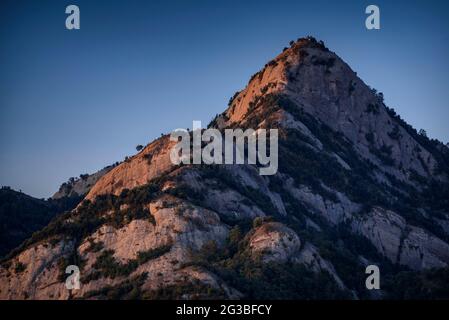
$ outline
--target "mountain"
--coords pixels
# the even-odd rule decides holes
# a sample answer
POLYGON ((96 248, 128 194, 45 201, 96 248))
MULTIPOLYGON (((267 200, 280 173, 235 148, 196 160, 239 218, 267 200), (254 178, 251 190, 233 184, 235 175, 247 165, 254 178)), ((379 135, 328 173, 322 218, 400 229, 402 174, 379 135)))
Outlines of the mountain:
POLYGON ((79 178, 71 177, 68 181, 63 183, 60 187, 58 191, 51 198, 55 200, 67 197, 79 197, 83 198, 90 190, 93 185, 103 176, 119 163, 112 165, 108 166, 92 174, 81 174, 79 178))
POLYGON ((75 208, 89 191, 96 181, 118 164, 117 163, 92 174, 83 174, 78 178, 71 178, 60 186, 59 190, 50 198, 46 200, 42 199, 37 199, 23 193, 15 191, 8 187, 1 187, 0 192, 0 257, 4 256, 26 239, 30 237, 35 231, 38 231, 47 225, 51 219, 65 211, 69 211, 75 208))
POLYGON ((40 230, 44 227, 58 214, 64 211, 73 209, 81 199, 73 197, 67 198, 61 198, 58 200, 49 200, 37 199, 20 192, 15 191, 7 187, 0 188, 0 257, 5 255, 22 242, 31 236, 33 232, 40 230))
POLYGON ((416 131, 384 104, 382 94, 367 86, 345 62, 313 37, 298 39, 251 78, 245 89, 235 94, 224 112, 213 119, 209 126, 222 131, 226 128, 277 128, 279 132, 279 171, 273 176, 260 176, 256 165, 172 165, 170 151, 174 144, 166 134, 100 177, 75 209, 58 217, 15 250, 3 261, 0 271, 0 299, 61 299, 155 299, 174 298, 329 299, 448 298, 449 226, 449 149, 442 143, 416 131), (65 267, 76 264, 80 269, 81 287, 78 291, 65 288, 65 267), (371 264, 378 265, 381 276, 381 290, 367 290, 365 268, 371 264))

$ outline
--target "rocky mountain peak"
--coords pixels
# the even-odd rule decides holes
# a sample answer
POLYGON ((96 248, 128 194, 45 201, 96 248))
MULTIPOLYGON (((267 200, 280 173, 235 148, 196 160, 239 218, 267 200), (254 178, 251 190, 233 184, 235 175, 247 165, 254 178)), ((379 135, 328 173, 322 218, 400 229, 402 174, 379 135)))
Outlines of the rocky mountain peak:
POLYGON ((422 292, 437 292, 445 282, 432 268, 447 269, 449 262, 449 151, 442 143, 422 136, 384 104, 383 96, 365 84, 347 64, 321 42, 309 37, 294 42, 251 78, 246 88, 232 98, 227 109, 209 124, 217 128, 279 128, 279 170, 274 176, 260 176, 256 165, 172 165, 169 153, 174 144, 166 134, 149 144, 138 153, 101 175, 77 208, 60 216, 17 248, 4 260, 0 269, 0 298, 101 298, 281 298, 272 294, 282 294, 289 298, 374 298, 363 285, 366 265, 377 264, 385 274, 384 289, 376 297, 398 297, 396 278, 410 282, 422 292), (67 265, 78 265, 81 270, 81 290, 67 290, 64 283, 64 270, 67 265))
MULTIPOLYGON (((365 84, 343 60, 322 43, 309 36, 290 43, 290 47, 285 49, 275 58, 266 64, 264 68, 252 76, 247 86, 231 98, 228 109, 213 122, 219 127, 238 126, 238 124, 250 123, 256 126, 263 124, 270 118, 276 120, 274 125, 283 128, 301 127, 306 135, 310 136, 311 140, 318 140, 311 133, 306 124, 293 120, 292 113, 304 112, 321 122, 336 132, 341 133, 354 147, 360 155, 378 167, 379 178, 389 182, 388 176, 413 184, 412 178, 417 174, 424 177, 447 180, 448 176, 438 170, 439 165, 438 156, 443 145, 439 143, 430 151, 421 143, 423 139, 417 135, 416 131, 395 115, 394 111, 385 105, 382 94, 365 84), (281 110, 271 108, 271 104, 264 103, 267 97, 281 97, 288 102, 290 108, 281 110), (256 117, 258 121, 251 121, 256 117)), ((444 152, 446 159, 443 166, 447 166, 447 152, 444 152)))
POLYGON ((238 122, 242 120, 251 109, 258 97, 269 94, 273 94, 285 92, 287 88, 296 86, 292 82, 293 78, 289 75, 293 72, 293 69, 304 63, 304 60, 308 54, 306 50, 312 50, 324 53, 329 51, 322 42, 318 42, 312 37, 298 39, 296 42, 291 42, 290 48, 284 48, 283 52, 265 65, 263 69, 253 75, 250 79, 246 87, 241 91, 236 93, 230 100, 229 107, 225 113, 226 117, 232 122, 238 122))

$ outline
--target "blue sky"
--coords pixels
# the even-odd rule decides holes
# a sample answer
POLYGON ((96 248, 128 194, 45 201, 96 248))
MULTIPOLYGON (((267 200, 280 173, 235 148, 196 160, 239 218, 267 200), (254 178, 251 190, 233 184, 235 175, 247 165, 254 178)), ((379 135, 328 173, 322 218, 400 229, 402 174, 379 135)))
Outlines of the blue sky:
POLYGON ((204 125, 216 114, 224 110, 234 92, 243 88, 251 75, 282 50, 290 40, 307 35, 313 35, 342 57, 366 83, 384 93, 387 105, 394 107, 403 118, 418 129, 425 128, 430 136, 448 143, 449 139, 449 71, 449 4, 445 1, 272 1, 195 1, 103 1, 95 0, 43 1, 0 1, 0 185, 7 185, 38 197, 48 197, 69 177, 92 172, 134 153, 136 144, 146 144, 161 134, 179 127, 190 127, 193 120, 202 120, 204 125), (381 31, 368 31, 365 27, 365 7, 376 3, 381 9, 381 31), (65 30, 65 7, 70 4, 78 5, 81 12, 81 29, 74 31, 65 30))

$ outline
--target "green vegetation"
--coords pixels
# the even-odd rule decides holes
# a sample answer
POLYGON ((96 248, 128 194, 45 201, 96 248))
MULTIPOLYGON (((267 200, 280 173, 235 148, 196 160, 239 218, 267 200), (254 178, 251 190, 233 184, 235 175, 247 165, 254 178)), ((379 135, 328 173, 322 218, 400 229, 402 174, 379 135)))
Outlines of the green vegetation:
POLYGON ((136 146, 136 150, 137 152, 141 151, 144 147, 144 146, 139 144, 139 145, 136 146))
POLYGON ((370 144, 373 144, 374 142, 374 134, 371 132, 368 133, 367 134, 366 132, 365 137, 370 144))
POLYGON ((86 250, 86 252, 97 252, 101 251, 104 247, 104 243, 102 241, 94 242, 93 239, 89 238, 88 240, 89 242, 89 246, 86 250))
MULTIPOLYGON (((285 217, 280 215, 269 197, 259 190, 245 185, 221 166, 201 166, 199 171, 204 181, 213 181, 215 187, 222 190, 231 189, 245 197, 244 204, 257 206, 272 217, 257 218, 252 221, 237 221, 225 216, 220 216, 221 220, 231 226, 227 242, 222 246, 213 241, 206 243, 199 252, 192 252, 193 265, 213 272, 231 286, 243 293, 245 298, 254 299, 340 299, 351 298, 350 294, 340 289, 329 274, 312 272, 302 265, 290 262, 280 264, 275 262, 264 263, 248 249, 248 242, 255 229, 272 220, 283 222, 298 233, 302 243, 310 242, 317 246, 321 256, 333 264, 338 274, 349 288, 356 290, 360 298, 370 297, 363 282, 366 278, 360 256, 377 263, 386 276, 384 288, 389 297, 397 299, 418 298, 448 298, 448 291, 444 284, 448 282, 447 270, 433 270, 417 273, 391 263, 381 256, 368 240, 351 232, 350 221, 330 228, 324 220, 291 196, 279 176, 268 177, 270 190, 279 193, 288 213, 285 217), (308 227, 308 217, 317 223, 321 231, 308 227)), ((251 112, 246 115, 246 125, 251 128, 263 121, 269 127, 271 119, 266 116, 282 109, 290 113, 297 121, 301 121, 323 143, 323 150, 317 148, 311 138, 296 130, 281 130, 279 171, 293 178, 295 187, 306 185, 326 200, 338 202, 338 195, 331 190, 340 191, 362 206, 359 214, 361 218, 375 206, 381 206, 399 213, 412 225, 423 227, 447 242, 449 238, 432 218, 441 218, 449 206, 449 184, 429 179, 413 171, 411 177, 420 183, 422 190, 418 190, 386 173, 391 185, 378 182, 373 175, 374 163, 360 158, 349 141, 326 125, 320 122, 283 96, 266 95, 257 98, 251 104, 251 112), (351 170, 346 169, 334 158, 335 153, 349 165, 351 170), (425 207, 430 214, 424 214, 416 208, 425 207)), ((55 246, 61 239, 73 241, 75 250, 81 240, 95 232, 100 225, 107 224, 120 228, 135 219, 146 219, 155 225, 155 220, 145 205, 161 195, 161 181, 156 181, 132 190, 125 189, 119 196, 109 195, 100 196, 94 202, 84 201, 76 212, 63 214, 24 244, 23 248, 36 242, 49 239, 55 246)), ((141 287, 147 275, 124 281, 118 285, 105 287, 100 290, 89 292, 86 297, 101 297, 113 299, 134 298, 164 299, 186 297, 223 297, 225 293, 195 281, 187 281, 148 292, 142 292, 141 287)), ((141 264, 159 257, 171 250, 170 245, 138 253, 136 258, 124 263, 116 260, 112 250, 104 250, 102 243, 89 239, 89 252, 100 252, 92 272, 81 280, 85 282, 103 277, 113 278, 130 276, 141 264)), ((447 170, 449 162, 447 148, 417 132, 413 137, 436 157, 441 170, 447 170)), ((196 191, 179 179, 174 187, 164 192, 205 207, 205 198, 202 192, 196 191)), ((382 145, 378 150, 374 145, 375 141, 373 133, 367 133, 366 138, 371 144, 370 150, 386 165, 393 166, 392 146, 382 145)), ((72 254, 59 260, 58 264, 62 273, 68 264, 76 264, 82 267, 83 263, 74 249, 72 254)), ((398 119, 394 118, 396 122, 388 135, 393 139, 400 139, 400 126, 409 131, 398 119)), ((379 114, 381 104, 370 104, 365 112, 379 114)), ((316 65, 331 66, 334 62, 315 60, 316 65)), ((21 273, 26 267, 17 263, 13 269, 21 273)), ((424 159, 419 156, 422 165, 430 171, 424 159)))
POLYGON ((161 181, 155 181, 147 185, 130 190, 124 189, 122 193, 118 196, 110 195, 101 195, 96 198, 94 202, 87 200, 83 201, 75 212, 68 212, 60 215, 54 219, 45 227, 41 230, 35 233, 19 247, 12 251, 5 259, 13 258, 18 252, 27 248, 33 244, 51 238, 54 244, 59 240, 65 239, 74 241, 76 249, 81 240, 89 236, 97 230, 102 224, 109 224, 117 228, 121 227, 135 219, 148 219, 151 223, 155 224, 154 218, 149 211, 144 206, 161 193, 158 185, 161 181), (121 205, 126 205, 126 209, 120 210, 121 205), (105 214, 109 211, 113 212, 110 214, 105 214))
POLYGON ((203 283, 196 279, 193 280, 182 282, 175 285, 171 285, 162 287, 151 291, 147 291, 142 295, 142 299, 149 300, 164 300, 183 299, 187 298, 191 300, 202 299, 225 299, 226 295, 224 291, 219 289, 213 288, 203 283))
POLYGON ((427 270, 423 272, 405 271, 400 272, 397 274, 389 276, 385 279, 383 286, 388 294, 387 299, 393 299, 411 300, 420 299, 418 300, 428 299, 433 300, 440 299, 449 300, 449 288, 447 285, 449 282, 449 268, 443 268, 441 269, 435 269, 427 270))
POLYGON ((156 248, 147 250, 148 251, 142 251, 138 252, 137 261, 139 265, 145 263, 150 260, 155 259, 167 253, 171 250, 172 246, 173 245, 167 245, 156 248))
POLYGON ((242 91, 236 91, 233 96, 229 99, 228 106, 230 106, 235 99, 240 93, 242 91))
POLYGON ((387 166, 395 166, 395 161, 391 156, 392 152, 392 148, 391 146, 381 145, 383 146, 379 149, 371 145, 369 149, 372 154, 374 154, 380 161, 381 159, 382 164, 386 165, 387 166))
POLYGON ((99 279, 100 277, 115 278, 129 275, 138 268, 138 266, 143 264, 153 259, 155 259, 165 254, 171 250, 171 245, 163 246, 145 251, 138 252, 136 259, 132 259, 124 263, 118 262, 114 257, 114 250, 104 250, 98 257, 96 261, 93 265, 93 271, 88 275, 82 279, 82 282, 86 283, 92 280, 99 279))
POLYGON ((369 103, 366 109, 367 114, 368 113, 371 113, 376 115, 380 113, 380 108, 378 104, 376 103, 369 103))
MULTIPOLYGON (((341 290, 329 274, 312 272, 302 265, 294 263, 279 263, 273 262, 263 263, 260 258, 250 254, 248 247, 248 241, 255 229, 248 230, 244 236, 240 226, 235 226, 230 233, 226 245, 220 250, 214 241, 205 244, 198 253, 193 254, 193 265, 199 266, 215 273, 229 285, 243 293, 245 299, 343 299, 350 298, 349 294, 341 290)), ((253 223, 257 226, 262 222, 258 220, 253 223)))
POLYGON ((348 88, 348 95, 350 96, 355 90, 355 84, 351 79, 351 81, 348 88))
POLYGON ((394 109, 385 106, 386 110, 392 119, 417 141, 418 143, 431 153, 438 163, 438 167, 435 173, 437 174, 445 172, 447 175, 449 172, 449 148, 445 146, 442 142, 436 139, 429 139, 426 134, 420 134, 417 130, 407 123, 396 113, 394 109))
MULTIPOLYGON (((247 198, 251 203, 257 206, 264 212, 269 215, 277 214, 277 210, 278 211, 271 201, 271 199, 262 192, 257 189, 244 185, 238 181, 238 179, 220 165, 206 165, 201 167, 201 173, 203 176, 203 178, 209 179, 213 179, 219 183, 218 187, 224 189, 229 188, 234 190, 238 192, 243 196, 247 198)), ((197 196, 187 199, 194 201, 194 199, 201 200, 197 203, 201 205, 202 196, 197 196)), ((179 196, 179 192, 175 194, 179 196)))
POLYGON ((17 262, 14 268, 14 271, 16 274, 21 273, 26 270, 26 265, 20 262, 17 262))
MULTIPOLYGON (((341 135, 318 121, 288 99, 278 95, 266 95, 258 101, 257 111, 262 105, 267 114, 273 113, 280 109, 287 111, 297 120, 306 125, 309 129, 323 144, 324 151, 319 151, 310 147, 311 142, 309 138, 294 130, 288 130, 280 133, 279 150, 279 171, 293 177, 295 184, 307 185, 316 193, 330 200, 335 201, 335 195, 323 187, 322 183, 335 190, 342 192, 355 202, 362 204, 366 209, 376 205, 396 212, 403 216, 410 224, 427 228, 432 233, 443 239, 449 239, 441 228, 432 218, 440 215, 439 211, 449 207, 449 184, 440 181, 436 181, 420 178, 418 174, 413 175, 425 189, 420 191, 388 174, 391 185, 378 182, 372 174, 377 166, 365 159, 360 159, 352 144, 341 135), (351 167, 350 171, 345 169, 328 153, 335 152, 351 167), (434 212, 429 216, 425 216, 415 209, 418 207, 428 207, 434 212)), ((396 165, 391 156, 392 152, 391 146, 384 145, 378 149, 372 146, 371 151, 386 165, 391 166, 396 165)), ((287 210, 291 212, 308 212, 303 208, 297 208, 294 200, 288 198, 282 186, 277 186, 277 191, 287 204, 287 210)), ((248 119, 249 126, 266 119, 261 115, 252 113, 252 118, 248 119)), ((443 151, 436 151, 434 146, 434 154, 440 152, 440 158, 444 158, 449 149, 445 147, 437 147, 443 151)), ((374 141, 372 134, 368 134, 366 139, 374 141)), ((439 161, 440 168, 444 168, 444 162, 439 161)), ((419 139, 425 139, 420 134, 416 133, 419 139)), ((270 179, 271 183, 276 180, 270 179)), ((436 142, 427 142, 431 144, 436 142)))
POLYGON ((325 67, 325 71, 326 73, 330 73, 331 72, 330 69, 334 66, 335 62, 335 58, 332 57, 330 58, 325 59, 314 56, 312 56, 311 59, 312 64, 315 66, 323 66, 325 67))
POLYGON ((86 261, 84 260, 79 256, 75 246, 74 245, 69 255, 61 257, 57 260, 58 268, 59 272, 58 279, 60 282, 64 282, 66 280, 67 276, 65 272, 67 266, 71 265, 75 265, 79 267, 81 272, 83 269, 86 263, 86 261))
MULTIPOLYGON (((106 250, 102 252, 93 265, 94 271, 89 275, 95 274, 95 276, 90 276, 95 279, 103 276, 104 277, 113 278, 123 276, 127 276, 136 269, 137 269, 138 265, 136 260, 132 260, 125 264, 119 262, 113 257, 114 251, 112 250, 106 250)), ((89 277, 82 280, 82 282, 88 282, 89 277)))
MULTIPOLYGON (((214 118, 211 120, 207 126, 207 128, 216 128, 218 124, 217 121, 220 116, 224 121, 228 121, 229 119, 227 115, 226 116, 226 111, 220 114, 216 114, 214 118)), ((234 105, 231 107, 233 108, 236 106, 234 105)))
POLYGON ((148 274, 144 273, 129 280, 126 280, 115 286, 106 286, 98 290, 93 290, 88 292, 84 295, 82 299, 88 299, 94 297, 100 299, 116 300, 123 299, 131 300, 134 299, 142 299, 142 294, 141 287, 145 282, 147 278, 148 274))
POLYGON ((389 137, 395 140, 400 140, 400 139, 402 136, 400 132, 399 127, 397 124, 395 124, 392 131, 388 133, 389 137))
POLYGON ((43 200, 34 198, 13 190, 7 187, 0 188, 0 257, 4 256, 14 248, 20 245, 20 243, 32 235, 34 231, 39 230, 49 223, 52 218, 65 211, 71 209, 79 203, 81 197, 66 197, 56 200, 43 200))
MULTIPOLYGON (((319 194, 328 199, 335 200, 335 195, 324 188, 322 183, 331 188, 349 195, 351 200, 361 203, 375 204, 388 207, 389 203, 387 191, 384 187, 380 188, 375 179, 370 174, 376 166, 371 162, 360 159, 352 144, 344 138, 342 134, 336 132, 304 111, 298 106, 282 95, 269 94, 257 98, 253 104, 254 108, 253 112, 247 114, 245 128, 255 127, 263 121, 267 127, 276 127, 276 122, 271 123, 271 119, 266 117, 266 114, 275 114, 278 110, 282 109, 288 112, 297 120, 305 124, 314 135, 323 145, 324 150, 320 151, 312 148, 313 142, 306 136, 297 130, 281 129, 279 145, 279 172, 287 174, 294 178, 295 183, 310 186, 314 192, 319 194), (351 168, 351 172, 342 167, 331 153, 337 153, 351 168), (264 113, 258 113, 259 109, 264 109, 264 113)), ((228 177, 223 177, 224 181, 228 177)))

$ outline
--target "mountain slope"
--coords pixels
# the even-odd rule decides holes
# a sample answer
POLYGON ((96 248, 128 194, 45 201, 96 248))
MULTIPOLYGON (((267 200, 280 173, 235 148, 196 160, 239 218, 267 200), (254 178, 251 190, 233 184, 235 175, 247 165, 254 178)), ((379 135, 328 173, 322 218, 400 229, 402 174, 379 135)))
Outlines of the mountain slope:
POLYGON ((260 176, 256 167, 251 165, 173 165, 168 156, 173 143, 165 135, 145 147, 140 153, 117 166, 100 178, 75 210, 59 217, 26 242, 5 261, 0 271, 0 298, 209 298, 358 298, 403 297, 397 288, 415 281, 413 297, 425 298, 445 295, 443 271, 434 272, 433 268, 447 268, 449 261, 448 148, 439 142, 420 135, 384 105, 382 96, 364 84, 339 57, 313 38, 304 38, 297 41, 252 77, 246 88, 232 98, 227 110, 212 121, 210 126, 217 128, 279 128, 279 172, 273 176, 260 176), (374 293, 365 289, 365 267, 370 264, 379 265, 382 275, 383 291, 374 293), (64 269, 69 263, 81 267, 81 290, 67 290, 64 285, 64 269))
POLYGON ((68 181, 63 183, 60 187, 58 191, 51 198, 55 200, 67 197, 84 197, 102 176, 103 176, 118 164, 117 162, 116 164, 108 166, 92 174, 81 174, 79 178, 72 177, 68 181))
POLYGON ((40 230, 48 224, 50 220, 58 214, 64 211, 73 209, 81 199, 73 197, 69 198, 67 197, 48 201, 34 198, 6 187, 0 188, 0 257, 4 256, 23 241, 31 236, 33 232, 40 230))
POLYGON ((17 192, 7 187, 0 188, 0 244, 0 257, 4 256, 35 232, 47 225, 52 218, 65 211, 69 211, 76 207, 79 203, 90 190, 93 185, 105 174, 119 163, 106 167, 96 173, 80 175, 80 179, 71 178, 60 186, 59 190, 50 198, 46 200, 42 199, 37 199, 22 193, 17 192))

